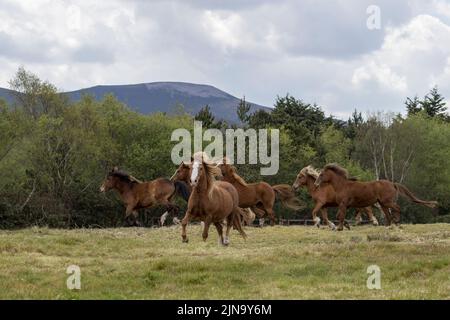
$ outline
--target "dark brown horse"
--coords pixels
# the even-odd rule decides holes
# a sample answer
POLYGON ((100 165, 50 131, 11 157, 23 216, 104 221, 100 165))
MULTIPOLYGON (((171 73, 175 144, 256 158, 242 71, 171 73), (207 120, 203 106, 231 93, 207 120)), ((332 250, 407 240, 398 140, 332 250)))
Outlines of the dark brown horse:
POLYGON ((116 167, 109 172, 105 180, 100 187, 100 192, 106 192, 112 189, 117 190, 126 207, 125 222, 133 215, 134 220, 132 224, 139 225, 137 218, 139 209, 151 207, 157 205, 165 206, 169 212, 176 214, 179 208, 172 203, 172 199, 177 193, 188 200, 189 195, 189 191, 184 183, 174 183, 167 179, 161 178, 148 182, 142 182, 116 167))
MULTIPOLYGON (((332 185, 328 183, 323 183, 319 188, 315 186, 315 182, 320 173, 316 169, 311 166, 307 166, 300 170, 292 187, 296 190, 301 187, 305 187, 315 203, 312 213, 312 216, 316 226, 320 227, 320 219, 316 214, 320 211, 325 222, 331 229, 335 230, 336 227, 333 222, 329 221, 328 218, 327 207, 337 207, 336 194, 332 185)), ((361 213, 365 211, 373 225, 378 225, 378 221, 374 215, 371 207, 367 207, 365 208, 357 208, 357 221, 361 219, 361 213)))
POLYGON ((316 186, 320 186, 323 183, 330 183, 336 191, 336 200, 339 206, 338 216, 339 222, 338 230, 343 230, 344 221, 347 208, 350 207, 360 208, 370 206, 379 203, 389 224, 391 221, 389 209, 395 213, 394 220, 396 224, 400 222, 400 208, 396 201, 398 193, 408 198, 414 202, 432 208, 437 206, 437 201, 424 201, 419 199, 404 186, 398 183, 394 183, 387 180, 364 182, 350 180, 347 170, 336 164, 329 164, 325 166, 315 182, 316 186))
POLYGON ((192 219, 196 219, 204 222, 203 235, 203 240, 206 241, 211 222, 214 224, 219 235, 220 242, 224 245, 229 245, 229 234, 232 226, 237 230, 245 239, 246 235, 242 228, 241 221, 241 216, 244 215, 238 206, 239 202, 239 197, 236 189, 230 183, 222 181, 216 181, 215 176, 220 174, 220 170, 208 160, 207 156, 202 151, 194 154, 193 161, 190 165, 190 180, 192 188, 192 192, 188 202, 188 207, 185 216, 182 221, 182 238, 183 242, 188 242, 186 231, 187 224, 192 219), (227 227, 225 235, 223 233, 223 227, 222 223, 225 219, 227 223, 227 227))
POLYGON ((278 198, 285 207, 295 210, 302 208, 300 201, 296 198, 294 190, 288 184, 271 186, 267 182, 247 183, 238 175, 234 166, 230 165, 225 157, 219 164, 224 181, 231 183, 237 190, 239 195, 239 206, 243 208, 250 208, 260 217, 268 215, 271 220, 271 225, 275 225, 275 215, 273 209, 275 201, 278 198))

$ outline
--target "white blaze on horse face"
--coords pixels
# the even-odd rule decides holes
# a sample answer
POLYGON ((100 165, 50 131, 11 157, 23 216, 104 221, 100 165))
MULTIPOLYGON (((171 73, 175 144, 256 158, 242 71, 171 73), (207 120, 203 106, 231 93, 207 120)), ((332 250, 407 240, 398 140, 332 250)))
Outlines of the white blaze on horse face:
POLYGON ((197 159, 196 161, 194 161, 192 169, 191 178, 190 176, 191 184, 195 184, 199 173, 199 169, 200 163, 197 159))

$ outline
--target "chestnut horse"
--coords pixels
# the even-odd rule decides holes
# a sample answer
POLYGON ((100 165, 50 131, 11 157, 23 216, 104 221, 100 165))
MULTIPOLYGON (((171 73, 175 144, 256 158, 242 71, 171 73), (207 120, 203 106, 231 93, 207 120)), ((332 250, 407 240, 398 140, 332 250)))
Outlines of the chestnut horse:
POLYGON ((251 183, 247 183, 238 175, 235 167, 229 164, 229 163, 225 157, 223 161, 218 164, 224 180, 230 183, 237 189, 239 196, 239 206, 243 208, 250 208, 261 217, 267 214, 271 220, 271 225, 275 225, 275 215, 273 209, 275 201, 278 198, 285 207, 295 210, 299 210, 301 207, 300 200, 296 198, 295 193, 291 187, 286 184, 271 186, 267 182, 251 183))
MULTIPOLYGON (((295 190, 304 186, 315 203, 312 213, 313 220, 315 221, 315 226, 320 227, 320 219, 316 214, 320 211, 325 222, 334 231, 336 227, 333 222, 329 221, 328 218, 327 207, 337 207, 338 205, 336 201, 336 194, 334 189, 330 183, 323 183, 319 189, 314 184, 320 173, 313 167, 310 165, 300 170, 292 187, 295 190)), ((364 209, 373 225, 378 225, 378 221, 374 215, 371 207, 367 207, 365 208, 357 208, 357 212, 356 221, 361 220, 361 213, 364 209)))
MULTIPOLYGON (((181 163, 171 178, 171 181, 178 181, 186 183, 189 189, 189 192, 191 192, 190 179, 190 165, 183 162, 181 162, 181 163)), ((242 212, 245 214, 241 217, 243 218, 243 222, 247 225, 252 225, 255 218, 255 213, 249 208, 242 208, 241 206, 242 212)), ((217 177, 221 177, 221 174, 217 177)))
POLYGON ((238 192, 230 183, 222 181, 216 181, 215 176, 220 174, 220 170, 209 160, 205 153, 201 152, 194 153, 192 164, 190 166, 190 181, 192 188, 192 192, 188 202, 188 207, 185 216, 182 221, 182 238, 183 242, 188 242, 186 231, 187 224, 192 219, 197 219, 204 222, 203 234, 202 235, 204 242, 207 238, 209 229, 211 222, 215 225, 222 245, 229 245, 229 235, 232 225, 246 239, 246 235, 241 224, 241 215, 244 215, 238 206, 239 202, 238 192), (224 236, 222 223, 225 219, 227 223, 226 232, 224 236))
POLYGON ((431 208, 435 208, 439 204, 435 201, 424 201, 419 199, 404 186, 398 183, 394 183, 387 180, 364 182, 350 180, 347 170, 336 164, 328 164, 323 168, 314 185, 319 186, 323 183, 330 183, 336 191, 336 201, 339 206, 338 216, 339 222, 338 231, 343 230, 343 225, 347 208, 350 207, 360 208, 370 206, 379 203, 389 224, 391 223, 389 208, 395 213, 394 220, 397 225, 400 221, 400 207, 396 202, 398 193, 408 198, 414 202, 431 208))
POLYGON ((139 209, 146 208, 156 205, 166 206, 168 212, 178 213, 179 208, 172 203, 172 199, 177 193, 187 200, 189 197, 189 191, 184 183, 180 182, 174 183, 167 179, 161 178, 148 182, 142 182, 116 167, 108 173, 105 180, 100 187, 100 192, 106 192, 112 189, 117 190, 126 207, 125 222, 132 216, 134 217, 134 225, 139 225, 137 218, 139 209))

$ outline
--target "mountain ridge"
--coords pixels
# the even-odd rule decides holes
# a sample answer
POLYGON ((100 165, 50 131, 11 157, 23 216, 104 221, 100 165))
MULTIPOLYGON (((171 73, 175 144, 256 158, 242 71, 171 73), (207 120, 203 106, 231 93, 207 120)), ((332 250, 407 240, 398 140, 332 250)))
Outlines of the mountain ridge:
MULTIPOLYGON (((61 93, 68 96, 70 100, 77 101, 81 99, 83 95, 91 95, 97 100, 102 99, 105 94, 112 94, 120 101, 126 104, 131 108, 143 114, 149 114, 157 112, 163 112, 170 113, 175 109, 177 105, 183 105, 187 113, 194 115, 202 108, 208 104, 212 113, 218 119, 224 120, 235 123, 239 121, 236 111, 240 99, 212 85, 185 82, 164 81, 117 85, 99 85, 61 93)), ((4 98, 9 104, 14 101, 12 90, 0 88, 0 98, 4 98)), ((250 113, 262 109, 270 112, 270 108, 251 102, 247 102, 251 105, 250 113)))

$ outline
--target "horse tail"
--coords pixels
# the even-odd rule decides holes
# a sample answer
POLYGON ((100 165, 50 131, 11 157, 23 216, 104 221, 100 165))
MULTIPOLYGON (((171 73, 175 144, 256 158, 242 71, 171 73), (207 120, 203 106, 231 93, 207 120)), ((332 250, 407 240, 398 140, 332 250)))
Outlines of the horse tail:
POLYGON ((242 209, 238 207, 237 210, 240 212, 236 212, 236 211, 232 213, 233 217, 232 220, 233 228, 237 230, 245 240, 247 237, 247 236, 242 227, 241 218, 241 216, 245 216, 242 209))
POLYGON ((241 213, 244 220, 247 224, 247 225, 251 225, 255 219, 256 217, 255 213, 249 208, 241 208, 241 213))
POLYGON ((426 201, 418 199, 416 196, 403 185, 398 183, 394 183, 394 185, 397 191, 402 195, 408 198, 412 201, 419 204, 432 208, 435 208, 438 204, 438 202, 436 201, 426 201))
POLYGON ((174 183, 173 181, 175 188, 175 193, 176 193, 182 197, 185 201, 188 201, 190 196, 190 191, 187 185, 182 181, 175 181, 174 183))
POLYGON ((295 195, 295 193, 291 186, 286 184, 282 184, 280 185, 276 185, 272 186, 272 187, 276 194, 278 199, 280 200, 284 207, 289 208, 295 210, 299 210, 303 208, 304 207, 301 202, 295 195))

